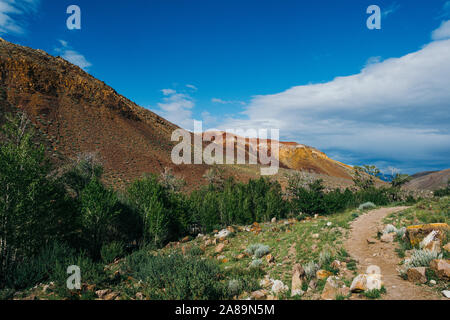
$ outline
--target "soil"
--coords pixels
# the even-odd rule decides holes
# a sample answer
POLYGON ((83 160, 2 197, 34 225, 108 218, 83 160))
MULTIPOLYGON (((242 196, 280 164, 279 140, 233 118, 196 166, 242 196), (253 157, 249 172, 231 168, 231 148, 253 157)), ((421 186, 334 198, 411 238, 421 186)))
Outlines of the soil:
POLYGON ((397 270, 402 259, 400 259, 395 251, 398 245, 396 242, 390 243, 384 243, 378 240, 373 244, 369 244, 367 240, 369 238, 376 239, 377 232, 383 225, 382 219, 390 214, 407 209, 407 207, 394 207, 392 208, 384 208, 373 210, 359 217, 353 222, 350 236, 346 241, 344 245, 351 257, 358 262, 358 273, 365 273, 368 266, 375 265, 381 268, 382 280, 387 291, 381 298, 385 300, 444 300, 445 298, 431 288, 425 285, 417 285, 401 278, 397 270))

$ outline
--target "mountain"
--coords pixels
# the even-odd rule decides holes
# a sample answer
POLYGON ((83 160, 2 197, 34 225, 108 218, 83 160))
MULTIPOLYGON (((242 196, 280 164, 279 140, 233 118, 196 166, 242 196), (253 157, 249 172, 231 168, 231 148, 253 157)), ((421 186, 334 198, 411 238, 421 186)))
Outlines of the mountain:
MULTIPOLYGON (((45 52, 14 44, 0 38, 0 119, 7 111, 24 110, 35 125, 42 141, 55 162, 65 162, 82 153, 96 152, 105 167, 105 182, 120 186, 141 176, 145 173, 160 173, 167 167, 173 168, 174 174, 185 179, 190 189, 204 183, 203 175, 209 169, 209 165, 174 165, 171 160, 171 152, 176 143, 171 141, 172 132, 178 127, 154 113, 136 104, 118 93, 103 82, 93 77, 83 70, 60 57, 54 57, 45 52)), ((280 158, 281 166, 289 169, 302 170, 350 180, 350 167, 328 158, 325 154, 316 149, 295 143, 284 143, 280 144, 280 158)), ((239 180, 246 180, 255 175, 234 166, 225 166, 225 176, 233 176, 239 180)))
POLYGON ((406 188, 411 189, 432 190, 436 190, 442 188, 446 186, 450 178, 450 169, 439 171, 433 171, 423 172, 412 175, 413 179, 405 185, 406 188))

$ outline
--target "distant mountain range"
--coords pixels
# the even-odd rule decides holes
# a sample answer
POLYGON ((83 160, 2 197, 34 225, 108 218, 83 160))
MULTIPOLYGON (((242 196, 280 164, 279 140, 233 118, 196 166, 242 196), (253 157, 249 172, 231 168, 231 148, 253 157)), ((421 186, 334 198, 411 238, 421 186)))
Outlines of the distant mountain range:
POLYGON ((408 183, 404 186, 409 189, 416 189, 435 190, 446 187, 450 177, 450 169, 440 171, 429 171, 417 173, 411 176, 413 179, 408 183))

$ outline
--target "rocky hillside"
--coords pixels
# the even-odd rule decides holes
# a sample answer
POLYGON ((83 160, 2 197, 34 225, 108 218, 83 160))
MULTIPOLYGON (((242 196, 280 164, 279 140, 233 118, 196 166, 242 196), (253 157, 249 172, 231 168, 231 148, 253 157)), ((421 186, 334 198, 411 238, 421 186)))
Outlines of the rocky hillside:
MULTIPOLYGON (((191 188, 203 183, 202 177, 207 169, 208 165, 186 165, 176 166, 171 163, 170 155, 174 144, 171 140, 171 133, 178 127, 154 113, 135 104, 101 81, 96 79, 78 67, 59 57, 54 57, 41 50, 37 50, 13 44, 0 38, 0 115, 16 110, 24 110, 35 125, 49 153, 56 162, 64 162, 82 153, 96 152, 105 166, 105 181, 119 186, 148 172, 159 173, 167 167, 171 167, 176 175, 184 178, 191 188)), ((318 150, 294 143, 281 143, 280 161, 285 168, 308 171, 340 178, 349 179, 349 167, 332 160, 318 150)), ((241 170, 234 168, 226 168, 225 174, 234 176, 240 180, 246 180, 252 176, 241 170)))
POLYGON ((424 190, 436 190, 445 187, 450 178, 450 169, 434 172, 429 172, 422 174, 420 173, 412 176, 413 178, 405 187, 409 189, 424 190))

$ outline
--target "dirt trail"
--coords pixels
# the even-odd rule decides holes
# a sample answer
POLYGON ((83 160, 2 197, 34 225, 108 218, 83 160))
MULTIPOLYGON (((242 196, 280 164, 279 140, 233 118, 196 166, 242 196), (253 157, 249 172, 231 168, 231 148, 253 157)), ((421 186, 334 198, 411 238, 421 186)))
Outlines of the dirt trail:
POLYGON ((428 287, 416 285, 400 278, 397 271, 398 264, 401 260, 395 251, 398 243, 385 243, 378 241, 374 244, 368 244, 367 238, 376 238, 378 227, 383 225, 382 221, 384 217, 392 213, 406 209, 408 207, 396 207, 392 208, 383 208, 371 211, 357 218, 352 224, 352 228, 350 236, 344 245, 349 254, 358 262, 358 272, 365 273, 367 266, 374 265, 380 267, 383 281, 387 292, 382 298, 386 300, 439 300, 444 298, 428 287))

